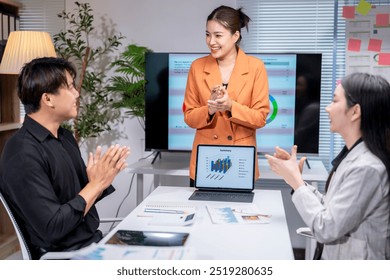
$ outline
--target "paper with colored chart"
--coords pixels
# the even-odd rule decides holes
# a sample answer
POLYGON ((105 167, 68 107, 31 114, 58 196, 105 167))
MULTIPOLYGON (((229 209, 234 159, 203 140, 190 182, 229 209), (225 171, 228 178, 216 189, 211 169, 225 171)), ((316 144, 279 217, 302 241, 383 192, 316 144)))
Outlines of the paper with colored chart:
POLYGON ((212 222, 215 224, 264 224, 269 223, 271 219, 271 215, 268 213, 264 213, 260 212, 256 206, 252 204, 238 204, 234 206, 212 206, 208 205, 206 206, 212 222))

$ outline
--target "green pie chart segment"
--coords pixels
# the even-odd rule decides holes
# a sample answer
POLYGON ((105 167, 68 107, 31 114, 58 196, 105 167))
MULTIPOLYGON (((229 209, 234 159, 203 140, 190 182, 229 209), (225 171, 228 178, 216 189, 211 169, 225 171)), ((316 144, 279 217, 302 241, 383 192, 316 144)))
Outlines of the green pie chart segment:
POLYGON ((274 97, 270 95, 269 97, 270 101, 270 113, 267 118, 266 123, 267 124, 271 123, 276 117, 278 110, 278 105, 274 97))

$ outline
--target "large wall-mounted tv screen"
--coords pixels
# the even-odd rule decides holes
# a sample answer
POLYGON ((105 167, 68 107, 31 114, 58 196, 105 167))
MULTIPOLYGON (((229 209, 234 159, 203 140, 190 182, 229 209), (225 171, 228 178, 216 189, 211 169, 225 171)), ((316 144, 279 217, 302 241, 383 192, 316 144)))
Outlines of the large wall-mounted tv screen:
MULTIPOLYGON (((289 150, 293 144, 297 144, 299 153, 317 154, 319 141, 320 94, 321 88, 321 64, 322 58, 321 54, 283 53, 249 54, 260 58, 264 63, 267 71, 269 82, 270 112, 267 118, 266 126, 257 130, 257 144, 259 153, 268 153, 273 151, 276 145, 289 150)), ((182 109, 188 72, 192 61, 207 54, 197 53, 147 53, 146 58, 146 66, 145 129, 145 150, 172 151, 191 151, 195 130, 186 125, 182 109)))

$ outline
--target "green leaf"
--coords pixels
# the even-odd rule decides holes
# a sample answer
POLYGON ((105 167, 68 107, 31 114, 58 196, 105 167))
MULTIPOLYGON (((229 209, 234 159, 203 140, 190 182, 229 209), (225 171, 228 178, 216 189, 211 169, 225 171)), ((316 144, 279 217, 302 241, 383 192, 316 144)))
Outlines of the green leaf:
POLYGON ((145 109, 145 58, 145 54, 152 51, 146 47, 132 44, 128 46, 112 64, 117 75, 111 76, 110 81, 111 85, 107 89, 111 92, 117 95, 117 100, 113 105, 114 108, 122 108, 129 109, 125 112, 131 116, 135 116, 144 119, 145 109))
POLYGON ((80 94, 80 105, 77 118, 73 123, 63 124, 67 127, 71 127, 80 138, 85 138, 98 136, 102 133, 111 129, 109 123, 118 119, 119 111, 112 110, 114 101, 109 96, 109 92, 106 88, 111 84, 105 77, 104 73, 108 71, 111 67, 110 58, 108 54, 118 50, 124 37, 120 34, 114 34, 105 38, 94 38, 94 42, 97 46, 93 47, 89 44, 91 33, 95 28, 93 10, 89 3, 74 2, 76 6, 72 12, 63 12, 57 15, 63 19, 68 29, 61 31, 53 36, 53 40, 58 56, 65 58, 74 63, 77 68, 78 76, 75 81, 79 81, 85 54, 87 49, 90 48, 90 53, 87 59, 87 65, 80 94), (105 67, 100 66, 101 61, 110 61, 105 67))

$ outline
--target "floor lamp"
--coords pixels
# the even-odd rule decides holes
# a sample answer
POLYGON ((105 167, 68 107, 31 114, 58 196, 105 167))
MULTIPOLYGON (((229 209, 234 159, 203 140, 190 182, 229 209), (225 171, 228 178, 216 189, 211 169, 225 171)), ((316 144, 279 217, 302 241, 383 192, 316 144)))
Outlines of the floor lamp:
POLYGON ((1 60, 0 71, 1 119, 0 118, 1 123, 19 123, 20 121, 19 111, 20 105, 16 90, 16 84, 19 73, 24 64, 36 58, 43 57, 56 57, 56 53, 49 33, 37 31, 13 31, 9 35, 3 56, 1 60))

